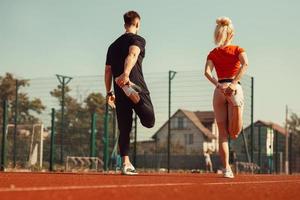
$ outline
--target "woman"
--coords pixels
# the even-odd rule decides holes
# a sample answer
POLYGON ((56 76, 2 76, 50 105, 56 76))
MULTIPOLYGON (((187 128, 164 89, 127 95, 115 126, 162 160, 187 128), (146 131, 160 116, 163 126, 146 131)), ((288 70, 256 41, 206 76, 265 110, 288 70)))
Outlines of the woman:
POLYGON ((248 61, 247 56, 243 48, 231 44, 234 34, 234 29, 231 20, 226 17, 221 17, 216 20, 216 26, 214 34, 214 40, 217 47, 212 50, 208 55, 205 70, 205 75, 210 82, 216 86, 213 98, 213 106, 219 132, 219 137, 220 155, 224 169, 224 177, 229 178, 235 178, 229 164, 229 158, 228 135, 233 139, 237 138, 242 128, 242 117, 244 100, 243 99, 243 91, 239 81, 244 74, 248 66, 248 61), (213 69, 215 69, 218 80, 212 74, 213 69))
POLYGON ((206 152, 204 152, 205 163, 206 167, 206 172, 211 172, 209 173, 213 172, 213 168, 211 158, 210 156, 212 152, 209 148, 206 152))

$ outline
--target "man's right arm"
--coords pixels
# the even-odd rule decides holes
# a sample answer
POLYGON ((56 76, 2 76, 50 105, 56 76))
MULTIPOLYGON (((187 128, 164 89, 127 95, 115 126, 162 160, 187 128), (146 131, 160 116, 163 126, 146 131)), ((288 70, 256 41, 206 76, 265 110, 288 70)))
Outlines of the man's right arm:
POLYGON ((112 83, 112 70, 111 68, 112 60, 111 47, 109 47, 106 55, 105 68, 105 76, 104 78, 106 90, 107 95, 110 91, 111 93, 112 83))
POLYGON ((112 75, 111 66, 106 64, 105 69, 105 79, 106 95, 106 100, 109 106, 112 106, 110 107, 115 108, 115 96, 113 92, 112 91, 112 75))
POLYGON ((112 84, 112 74, 111 67, 110 65, 106 65, 105 68, 105 81, 106 93, 107 93, 111 92, 112 84))

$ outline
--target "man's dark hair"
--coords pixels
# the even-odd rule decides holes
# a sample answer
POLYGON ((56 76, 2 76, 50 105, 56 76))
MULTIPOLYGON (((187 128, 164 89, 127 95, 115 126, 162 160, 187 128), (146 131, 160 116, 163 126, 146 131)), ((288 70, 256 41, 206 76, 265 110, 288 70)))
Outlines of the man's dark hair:
POLYGON ((123 16, 126 27, 127 26, 135 25, 134 24, 136 18, 141 19, 139 14, 137 12, 133 11, 130 11, 126 12, 123 16))

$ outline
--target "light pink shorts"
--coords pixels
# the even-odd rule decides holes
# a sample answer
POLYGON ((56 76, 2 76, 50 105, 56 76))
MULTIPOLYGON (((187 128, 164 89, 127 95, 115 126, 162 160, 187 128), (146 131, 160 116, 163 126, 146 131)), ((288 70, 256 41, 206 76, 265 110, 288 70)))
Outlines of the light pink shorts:
MULTIPOLYGON (((224 122, 228 121, 228 116, 231 116, 232 112, 232 108, 236 106, 241 107, 243 111, 244 101, 244 97, 242 88, 240 84, 237 84, 236 89, 236 93, 231 96, 225 96, 220 89, 216 88, 214 92, 213 101, 213 105, 215 116, 217 122, 224 122)), ((222 83, 222 85, 228 85, 231 83, 222 83)))

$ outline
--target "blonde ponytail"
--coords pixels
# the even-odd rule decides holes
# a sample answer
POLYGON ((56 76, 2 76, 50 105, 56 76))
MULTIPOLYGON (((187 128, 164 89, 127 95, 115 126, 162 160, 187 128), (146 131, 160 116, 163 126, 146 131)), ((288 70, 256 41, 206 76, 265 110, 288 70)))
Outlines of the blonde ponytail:
POLYGON ((215 29, 214 36, 215 44, 218 46, 222 46, 226 45, 232 40, 234 33, 234 29, 233 25, 231 21, 228 17, 220 17, 216 20, 216 24, 217 24, 215 29))

